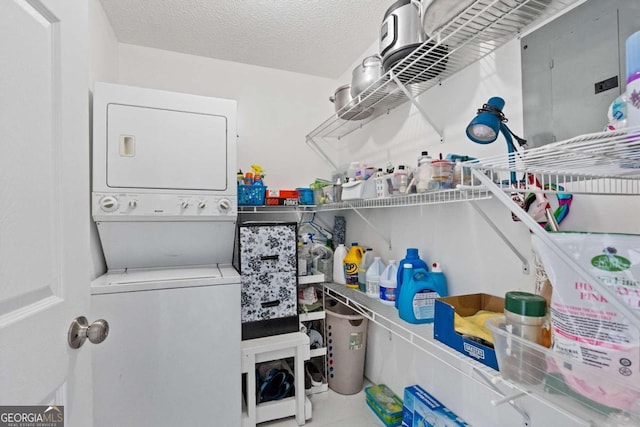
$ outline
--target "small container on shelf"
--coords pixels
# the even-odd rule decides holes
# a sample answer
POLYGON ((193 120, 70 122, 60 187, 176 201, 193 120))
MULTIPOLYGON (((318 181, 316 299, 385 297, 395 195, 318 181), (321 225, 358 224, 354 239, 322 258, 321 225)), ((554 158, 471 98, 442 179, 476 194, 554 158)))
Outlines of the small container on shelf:
POLYGON ((265 192, 267 187, 262 185, 238 185, 237 191, 238 193, 238 206, 255 206, 264 205, 265 201, 265 192))
POLYGON ((299 203, 301 205, 314 205, 314 191, 310 188, 304 188, 300 187, 296 189, 298 191, 299 203))

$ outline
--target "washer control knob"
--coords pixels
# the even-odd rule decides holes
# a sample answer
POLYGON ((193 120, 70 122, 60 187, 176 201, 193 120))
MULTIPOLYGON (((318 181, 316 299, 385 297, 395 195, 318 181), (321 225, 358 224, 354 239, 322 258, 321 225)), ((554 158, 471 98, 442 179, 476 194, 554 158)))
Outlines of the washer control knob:
POLYGON ((129 201, 129 207, 133 209, 137 207, 137 201, 133 199, 129 201))
POLYGON ((181 206, 183 209, 187 209, 190 205, 189 201, 185 200, 181 202, 181 206))
POLYGON ((199 209, 204 209, 206 206, 206 202, 204 200, 200 200, 202 201, 199 201, 198 206, 199 209))
POLYGON ((117 210, 119 206, 119 204, 117 198, 113 196, 105 196, 100 199, 99 203, 102 210, 106 212, 112 212, 117 210))
POLYGON ((231 201, 228 199, 220 199, 218 202, 218 207, 221 212, 226 212, 230 210, 231 208, 231 201))

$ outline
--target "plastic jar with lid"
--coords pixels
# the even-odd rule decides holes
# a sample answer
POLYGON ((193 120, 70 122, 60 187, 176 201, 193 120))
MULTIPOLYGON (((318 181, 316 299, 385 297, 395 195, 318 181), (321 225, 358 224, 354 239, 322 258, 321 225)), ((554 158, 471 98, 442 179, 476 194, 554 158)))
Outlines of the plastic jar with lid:
POLYGON ((546 377, 546 357, 543 349, 539 350, 536 345, 527 343, 527 341, 540 345, 543 343, 547 321, 546 308, 546 300, 541 296, 526 292, 512 291, 506 293, 504 311, 507 329, 515 338, 511 340, 509 349, 502 349, 507 352, 503 357, 503 361, 500 369, 503 377, 527 384, 539 384, 546 377))
POLYGON ((418 160, 418 173, 417 182, 416 186, 417 192, 422 193, 428 191, 429 187, 429 183, 431 179, 431 162, 432 160, 427 151, 422 151, 421 155, 418 160))
POLYGON ((541 296, 526 292, 512 291, 505 294, 505 306, 504 311, 507 325, 511 325, 511 332, 515 335, 519 337, 535 343, 542 344, 542 331, 547 321, 546 308, 546 300, 541 296))
POLYGON ((394 193, 405 194, 407 189, 408 181, 408 175, 405 169, 405 165, 399 165, 394 173, 393 179, 394 193))

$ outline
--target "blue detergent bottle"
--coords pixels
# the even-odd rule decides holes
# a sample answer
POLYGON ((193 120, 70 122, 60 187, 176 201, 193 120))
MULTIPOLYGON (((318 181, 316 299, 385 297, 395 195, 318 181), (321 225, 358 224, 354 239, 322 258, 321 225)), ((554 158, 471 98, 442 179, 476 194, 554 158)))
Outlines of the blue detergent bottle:
POLYGON ((448 296, 446 280, 442 271, 430 272, 422 268, 412 269, 412 274, 408 278, 409 280, 405 282, 398 298, 397 299, 400 318, 412 324, 430 323, 434 321, 435 299, 442 297, 448 296))
MULTIPOLYGON (((405 258, 400 261, 397 276, 397 287, 396 291, 398 295, 401 291, 402 286, 403 282, 403 275, 404 265, 408 263, 411 264, 414 270, 420 268, 428 271, 429 269, 426 263, 419 257, 419 253, 417 248, 407 248, 405 258)), ((399 301, 397 298, 395 302, 395 307, 398 308, 399 307, 398 303, 399 301)))

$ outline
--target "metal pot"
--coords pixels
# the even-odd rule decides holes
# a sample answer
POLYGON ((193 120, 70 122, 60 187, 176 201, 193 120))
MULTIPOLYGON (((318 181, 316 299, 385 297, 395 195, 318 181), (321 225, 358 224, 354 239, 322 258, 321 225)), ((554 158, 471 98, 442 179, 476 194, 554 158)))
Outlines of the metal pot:
POLYGON ((366 57, 363 59, 362 63, 355 68, 352 73, 352 79, 350 92, 352 97, 355 98, 364 92, 367 88, 380 79, 383 73, 382 60, 381 56, 377 54, 366 57))
POLYGON ((383 65, 385 70, 389 70, 399 61, 408 55, 423 43, 426 39, 422 24, 422 8, 420 0, 398 0, 387 10, 383 19, 380 35, 380 53, 383 59, 383 65))
POLYGON ((363 110, 360 106, 355 106, 356 103, 353 100, 350 93, 351 85, 344 85, 337 88, 334 95, 329 98, 329 99, 334 105, 335 110, 339 117, 346 120, 360 120, 369 117, 373 111, 372 109, 363 110))
MULTIPOLYGON (((418 0, 397 0, 386 12, 382 23, 380 37, 380 53, 383 59, 383 68, 386 73, 426 42, 429 37, 424 32, 422 19, 423 13, 423 4, 418 0)), ((414 61, 411 65, 407 64, 407 67, 399 78, 404 84, 423 82, 439 75, 446 67, 448 49, 446 45, 437 46, 430 40, 420 51, 429 53, 414 61)), ((429 8, 431 1, 425 0, 425 5, 429 8)))

